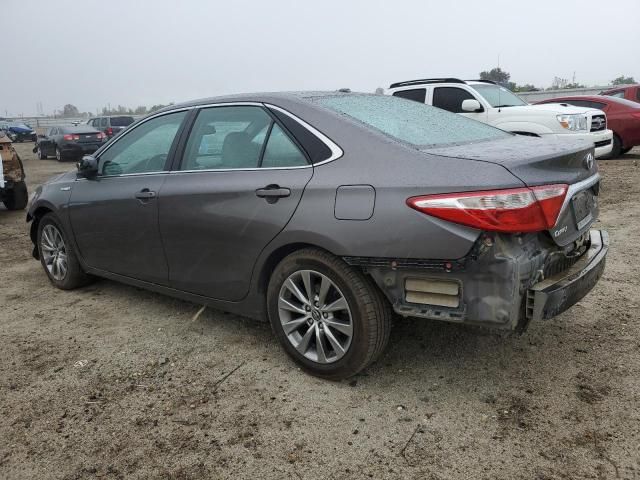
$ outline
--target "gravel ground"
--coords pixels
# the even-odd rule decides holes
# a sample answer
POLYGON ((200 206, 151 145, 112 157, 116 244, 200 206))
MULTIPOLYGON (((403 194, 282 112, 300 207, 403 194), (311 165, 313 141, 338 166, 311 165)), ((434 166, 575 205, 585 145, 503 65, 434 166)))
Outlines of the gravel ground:
MULTIPOLYGON (((640 237, 640 149, 619 160, 599 163, 604 179, 599 227, 609 230, 612 244, 605 274, 593 293, 555 320, 533 324, 524 336, 503 335, 455 325, 419 320, 397 320, 386 355, 366 372, 345 383, 329 383, 304 374, 282 352, 267 325, 209 309, 193 320, 199 306, 108 281, 99 281, 84 289, 68 292, 53 289, 37 261, 33 260, 23 212, 0 212, 0 478, 275 478, 352 478, 481 479, 640 478, 640 273, 635 241, 640 237)), ((73 168, 71 164, 37 160, 31 152, 32 143, 16 146, 25 163, 30 189, 53 174, 73 168)))

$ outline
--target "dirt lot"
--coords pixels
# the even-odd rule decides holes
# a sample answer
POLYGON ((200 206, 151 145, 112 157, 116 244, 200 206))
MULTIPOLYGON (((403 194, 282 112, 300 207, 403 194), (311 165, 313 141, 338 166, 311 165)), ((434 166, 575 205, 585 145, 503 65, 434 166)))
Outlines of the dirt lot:
MULTIPOLYGON (((31 252, 24 212, 0 212, 0 478, 337 478, 495 479, 618 478, 640 479, 640 279, 637 242, 640 237, 640 150, 620 160, 600 163, 604 181, 600 226, 610 231, 612 246, 605 275, 593 292, 570 311, 552 321, 534 324, 523 337, 505 336, 449 324, 414 320, 398 320, 386 355, 367 372, 346 383, 328 383, 299 372, 276 343, 268 326, 209 309, 193 321, 199 306, 103 280, 81 290, 65 292, 52 288, 31 252)), ((27 144, 17 146, 26 166, 30 189, 50 176, 74 166, 36 159, 27 144)))

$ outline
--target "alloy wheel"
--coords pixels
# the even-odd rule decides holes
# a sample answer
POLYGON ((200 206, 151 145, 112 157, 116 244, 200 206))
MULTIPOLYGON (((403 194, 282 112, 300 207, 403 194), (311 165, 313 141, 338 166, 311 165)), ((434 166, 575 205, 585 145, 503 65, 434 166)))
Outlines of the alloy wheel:
POLYGON ((67 273, 68 268, 67 257, 67 252, 64 240, 60 231, 55 225, 49 224, 44 226, 42 232, 40 245, 43 258, 46 267, 50 275, 56 280, 60 281, 64 279, 67 273))
POLYGON ((349 349, 353 336, 353 320, 347 300, 335 283, 326 276, 314 270, 299 270, 290 275, 284 282, 280 290, 278 301, 279 318, 284 332, 288 340, 299 353, 311 361, 323 364, 332 363, 343 357, 349 349))

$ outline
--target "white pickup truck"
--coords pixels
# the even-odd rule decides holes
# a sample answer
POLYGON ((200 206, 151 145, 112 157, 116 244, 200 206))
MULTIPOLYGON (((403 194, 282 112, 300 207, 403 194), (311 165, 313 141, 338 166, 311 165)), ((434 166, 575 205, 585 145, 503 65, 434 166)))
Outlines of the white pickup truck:
POLYGON ((509 90, 491 81, 479 80, 462 80, 454 78, 440 78, 436 79, 424 79, 393 83, 385 93, 392 95, 424 103, 472 118, 504 130, 523 135, 542 137, 547 136, 566 137, 585 141, 594 144, 596 158, 607 156, 611 152, 613 134, 611 130, 607 129, 606 114, 601 110, 578 107, 564 104, 552 104, 530 105, 509 90))

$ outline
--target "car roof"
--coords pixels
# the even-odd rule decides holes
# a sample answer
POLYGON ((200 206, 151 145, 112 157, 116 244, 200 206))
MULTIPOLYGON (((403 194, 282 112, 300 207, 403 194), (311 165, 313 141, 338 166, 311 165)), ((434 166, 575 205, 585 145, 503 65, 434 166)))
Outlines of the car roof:
POLYGON ((277 103, 282 100, 290 102, 308 105, 311 98, 330 96, 367 95, 375 96, 371 93, 367 93, 340 91, 291 91, 289 92, 269 92, 255 93, 237 94, 204 98, 180 103, 171 105, 157 111, 154 114, 185 108, 195 107, 212 104, 231 102, 277 103))
POLYGON ((625 85, 613 86, 603 91, 603 93, 606 92, 625 90, 629 88, 635 88, 640 86, 640 84, 632 84, 630 85, 625 85))
POLYGON ((563 103, 564 101, 577 100, 583 100, 604 103, 604 104, 615 105, 636 109, 640 109, 640 103, 634 102, 626 99, 602 95, 580 95, 578 96, 566 96, 543 100, 536 103, 563 103))

